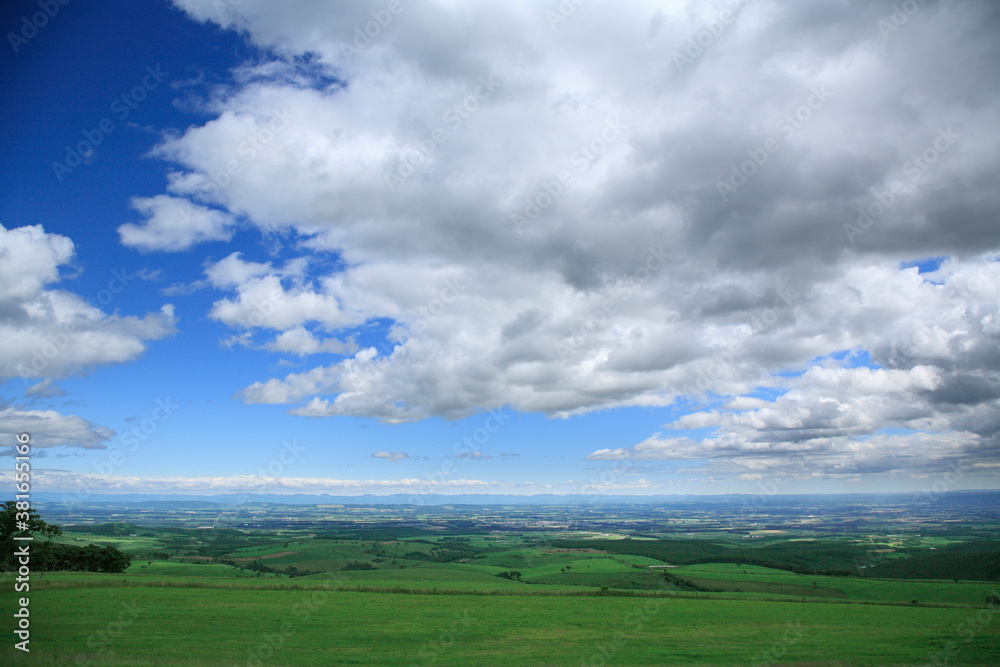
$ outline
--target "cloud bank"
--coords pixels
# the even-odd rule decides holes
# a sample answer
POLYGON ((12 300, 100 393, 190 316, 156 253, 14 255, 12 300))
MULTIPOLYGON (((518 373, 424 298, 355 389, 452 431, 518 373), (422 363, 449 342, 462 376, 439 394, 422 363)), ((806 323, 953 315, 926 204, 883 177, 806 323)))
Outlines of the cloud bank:
POLYGON ((591 458, 692 459, 731 473, 760 473, 790 460, 837 474, 905 472, 962 461, 991 469, 997 464, 1000 387, 1000 197, 997 143, 1000 46, 996 6, 988 2, 932 2, 898 18, 891 3, 587 3, 570 11, 529 2, 401 3, 391 12, 382 4, 247 0, 229 8, 208 0, 175 0, 194 19, 241 31, 272 55, 245 66, 203 102, 214 118, 163 140, 154 153, 172 166, 166 194, 145 201, 149 221, 121 229, 124 243, 172 251, 231 234, 231 219, 287 236, 300 254, 284 268, 231 256, 206 268, 206 279, 222 293, 209 314, 235 331, 241 343, 295 356, 339 355, 283 377, 262 377, 237 394, 246 403, 287 404, 292 414, 374 416, 388 422, 461 417, 502 406, 561 417, 620 407, 719 403, 667 428, 700 427, 682 438, 659 434, 633 447, 594 451, 591 458), (381 344, 352 348, 352 331, 372 321, 390 323, 381 344))

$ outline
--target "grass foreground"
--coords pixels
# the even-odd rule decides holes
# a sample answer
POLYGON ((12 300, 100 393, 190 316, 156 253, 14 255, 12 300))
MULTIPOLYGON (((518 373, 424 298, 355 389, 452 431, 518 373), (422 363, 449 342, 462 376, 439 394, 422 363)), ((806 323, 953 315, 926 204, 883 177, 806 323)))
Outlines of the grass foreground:
POLYGON ((790 525, 782 512, 719 519, 714 507, 658 509, 622 507, 438 508, 305 507, 253 505, 219 526, 225 507, 175 504, 125 507, 51 508, 74 525, 56 539, 70 545, 112 547, 131 555, 131 565, 123 572, 31 572, 30 593, 15 593, 11 573, 0 575, 0 605, 16 610, 19 596, 30 597, 31 654, 14 649, 12 614, 0 625, 11 640, 0 649, 0 666, 163 667, 386 665, 574 665, 801 665, 1000 665, 1000 546, 991 501, 977 496, 941 515, 971 519, 960 527, 931 517, 901 533, 878 521, 861 531, 855 504, 821 511, 798 508, 794 514, 832 529, 847 521, 851 530, 819 533, 797 519, 790 525), (117 516, 136 514, 157 525, 93 522, 102 511, 117 516), (749 527, 721 530, 720 523, 738 521, 749 527))
MULTIPOLYGON (((32 638, 30 655, 4 646, 6 664, 167 666, 172 665, 473 665, 738 664, 831 665, 1000 664, 1000 623, 994 617, 996 609, 844 603, 817 600, 754 600, 662 594, 658 597, 506 594, 460 595, 334 590, 314 582, 310 588, 231 580, 232 588, 196 587, 194 581, 178 579, 172 586, 117 586, 123 576, 93 575, 64 578, 31 593, 32 638)), ((15 595, 5 586, 4 598, 15 595)))

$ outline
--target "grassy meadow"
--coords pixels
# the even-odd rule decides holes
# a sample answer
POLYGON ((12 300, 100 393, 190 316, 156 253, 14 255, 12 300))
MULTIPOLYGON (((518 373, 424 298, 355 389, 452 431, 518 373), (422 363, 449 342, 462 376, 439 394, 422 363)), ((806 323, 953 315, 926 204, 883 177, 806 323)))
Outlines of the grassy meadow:
MULTIPOLYGON (((132 564, 122 575, 75 572, 36 573, 31 578, 31 655, 3 647, 1 664, 142 666, 291 665, 849 665, 1000 664, 1000 622, 996 580, 919 579, 845 575, 843 568, 853 556, 850 541, 832 539, 822 543, 770 535, 754 551, 717 536, 679 540, 608 540, 607 533, 569 542, 563 533, 548 536, 420 535, 338 539, 330 534, 261 531, 158 529, 108 525, 66 532, 59 540, 115 546, 132 554, 132 564), (702 553, 732 562, 698 562, 702 553), (771 566, 738 562, 753 558, 774 561, 771 566), (791 562, 798 572, 776 566, 791 562)), ((952 559, 976 554, 967 541, 936 541, 914 547, 914 563, 926 553, 952 559)), ((1 596, 7 609, 16 607, 12 576, 3 575, 1 596)))
POLYGON ((12 664, 179 665, 353 665, 694 664, 926 664, 954 644, 948 664, 996 664, 1000 657, 1000 623, 990 620, 981 631, 968 636, 962 630, 982 614, 972 609, 682 597, 646 597, 527 595, 435 595, 298 589, 290 586, 277 590, 248 586, 223 589, 179 587, 48 588, 32 593, 33 640, 31 657, 15 657, 12 664))

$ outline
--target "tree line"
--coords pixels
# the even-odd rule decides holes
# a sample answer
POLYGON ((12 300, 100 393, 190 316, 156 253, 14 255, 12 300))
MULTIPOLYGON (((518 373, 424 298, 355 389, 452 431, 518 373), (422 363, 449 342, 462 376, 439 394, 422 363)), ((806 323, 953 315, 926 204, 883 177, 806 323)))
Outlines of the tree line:
POLYGON ((62 571, 80 571, 110 573, 122 573, 131 563, 131 556, 113 547, 102 547, 92 544, 85 546, 70 545, 53 542, 51 538, 62 534, 61 527, 44 522, 34 509, 18 510, 16 501, 6 501, 0 511, 0 571, 16 571, 20 564, 15 553, 15 536, 22 536, 28 533, 47 538, 43 541, 30 541, 30 567, 33 572, 62 571))

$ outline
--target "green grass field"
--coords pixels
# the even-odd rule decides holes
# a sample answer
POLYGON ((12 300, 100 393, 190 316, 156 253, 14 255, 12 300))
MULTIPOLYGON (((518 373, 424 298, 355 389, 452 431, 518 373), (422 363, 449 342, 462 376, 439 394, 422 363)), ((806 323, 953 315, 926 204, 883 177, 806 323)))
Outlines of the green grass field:
MULTIPOLYGON (((840 664, 925 664, 954 642, 948 664, 1000 664, 1000 623, 990 610, 715 599, 464 595, 434 595, 286 590, 167 588, 77 588, 32 591, 32 655, 23 657, 6 645, 3 650, 12 665, 94 664, 99 665, 406 665, 417 664, 460 665, 701 664, 724 665, 778 662, 792 664, 840 664)), ((11 593, 4 593, 4 605, 11 605, 11 593)))
POLYGON ((1000 588, 995 582, 967 582, 898 580, 800 575, 770 568, 729 564, 703 564, 670 569, 672 573, 713 589, 730 592, 767 593, 844 598, 855 600, 906 603, 915 599, 919 603, 979 606, 985 604, 986 598, 994 589, 1000 588), (802 590, 794 592, 789 587, 802 590))
MULTIPOLYGON (((191 666, 246 665, 679 665, 845 665, 1000 664, 1000 607, 986 599, 1000 587, 996 581, 923 580, 801 574, 775 567, 721 562, 674 566, 649 555, 614 553, 612 547, 689 557, 707 552, 726 555, 736 548, 734 540, 619 542, 605 540, 544 543, 514 535, 440 536, 364 539, 171 529, 139 529, 123 525, 118 534, 67 534, 63 541, 111 543, 135 556, 125 574, 60 572, 31 575, 32 655, 26 656, 7 645, 0 650, 0 664, 23 665, 191 666)), ((758 550, 801 565, 835 563, 849 542, 770 538, 758 550)), ((0 578, 0 597, 9 610, 16 607, 11 576, 0 578)), ((10 638, 13 619, 8 615, 3 626, 10 638)))

